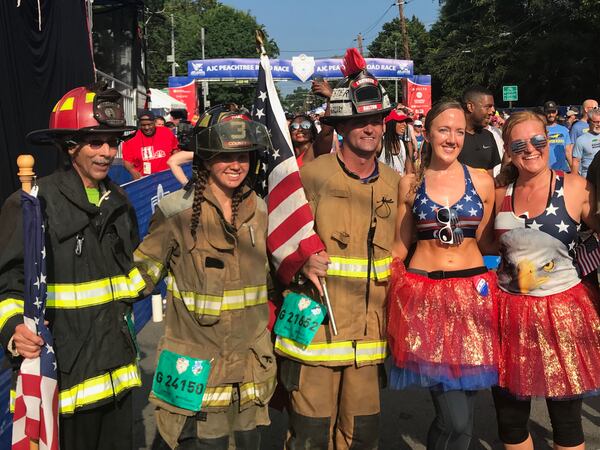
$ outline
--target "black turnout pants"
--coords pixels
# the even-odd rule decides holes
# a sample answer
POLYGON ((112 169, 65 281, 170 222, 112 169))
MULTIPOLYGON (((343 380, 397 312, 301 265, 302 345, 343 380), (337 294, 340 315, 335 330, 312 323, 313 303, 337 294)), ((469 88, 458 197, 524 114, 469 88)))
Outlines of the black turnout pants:
POLYGON ((130 390, 123 397, 108 404, 88 410, 76 412, 68 416, 61 416, 59 422, 60 450, 133 450, 133 411, 132 394, 130 390))

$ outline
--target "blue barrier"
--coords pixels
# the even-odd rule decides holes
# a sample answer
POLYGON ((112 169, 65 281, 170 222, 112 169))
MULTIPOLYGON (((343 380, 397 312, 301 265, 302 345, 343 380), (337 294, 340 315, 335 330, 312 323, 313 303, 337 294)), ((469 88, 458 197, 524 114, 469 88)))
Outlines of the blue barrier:
MULTIPOLYGON (((160 199, 165 195, 180 189, 181 185, 173 176, 170 170, 165 171, 142 178, 138 180, 127 182, 132 178, 122 165, 117 164, 110 169, 109 176, 116 182, 121 184, 136 212, 139 229, 140 237, 146 236, 150 220, 160 199)), ((0 348, 0 366, 2 370, 0 374, 0 449, 9 449, 11 442, 12 418, 9 409, 9 398, 11 383, 11 371, 8 367, 8 362, 4 357, 2 350, 0 348)), ((150 297, 138 302, 134 305, 135 329, 137 334, 150 319, 152 314, 150 297)), ((183 169, 187 176, 191 176, 191 165, 187 164, 183 169)), ((165 291, 164 283, 160 290, 165 291)))

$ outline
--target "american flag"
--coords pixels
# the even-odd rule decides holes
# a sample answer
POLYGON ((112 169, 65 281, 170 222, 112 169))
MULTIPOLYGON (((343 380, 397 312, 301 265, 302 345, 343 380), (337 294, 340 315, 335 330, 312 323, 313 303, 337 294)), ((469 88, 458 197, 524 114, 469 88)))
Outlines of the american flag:
POLYGON ((266 196, 268 209, 268 227, 267 246, 279 279, 285 284, 288 284, 310 255, 322 251, 325 247, 314 231, 314 218, 306 198, 300 178, 297 162, 295 157, 285 116, 272 77, 268 56, 263 52, 261 56, 257 89, 252 114, 252 119, 266 126, 269 131, 273 148, 262 155, 257 190, 266 196))
POLYGON ((23 191, 21 199, 23 214, 24 248, 24 322, 29 329, 41 336, 44 341, 39 357, 31 359, 24 359, 17 379, 15 407, 13 419, 12 450, 30 450, 30 441, 39 441, 39 450, 59 450, 58 427, 58 396, 57 367, 51 334, 44 322, 46 299, 46 252, 44 242, 44 228, 39 199, 34 191, 32 196, 23 191))
POLYGON ((592 233, 586 240, 577 246, 575 250, 576 254, 576 261, 579 268, 581 278, 582 277, 597 269, 600 265, 600 245, 596 233, 592 233))

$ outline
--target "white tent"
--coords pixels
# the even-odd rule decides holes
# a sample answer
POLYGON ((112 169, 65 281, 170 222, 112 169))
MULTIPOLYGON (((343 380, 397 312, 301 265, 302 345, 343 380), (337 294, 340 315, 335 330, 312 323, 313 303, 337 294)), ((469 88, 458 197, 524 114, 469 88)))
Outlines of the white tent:
POLYGON ((169 111, 172 109, 185 109, 186 105, 182 102, 172 97, 158 89, 150 88, 151 98, 150 109, 163 109, 169 111))

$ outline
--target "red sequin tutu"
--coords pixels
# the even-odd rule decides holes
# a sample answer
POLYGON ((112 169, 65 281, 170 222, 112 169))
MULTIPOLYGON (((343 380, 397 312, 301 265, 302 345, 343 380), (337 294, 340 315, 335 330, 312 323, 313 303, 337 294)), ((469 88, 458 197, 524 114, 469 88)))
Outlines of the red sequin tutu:
POLYGON ((600 319, 598 313, 599 298, 597 290, 582 282, 564 292, 542 297, 510 294, 499 290, 501 354, 499 370, 499 386, 518 397, 527 397, 568 398, 597 393, 600 388, 600 319))
POLYGON ((428 387, 439 385, 444 389, 476 390, 486 388, 497 383, 497 363, 499 351, 498 334, 498 319, 496 299, 496 280, 493 272, 462 278, 451 278, 436 280, 407 271, 404 265, 398 258, 392 262, 392 277, 388 299, 388 340, 395 364, 390 379, 390 385, 398 389, 413 385, 428 387))

